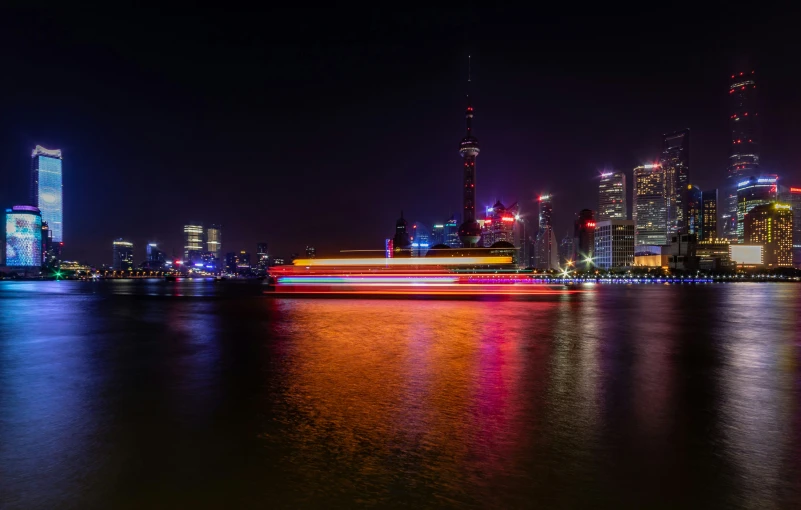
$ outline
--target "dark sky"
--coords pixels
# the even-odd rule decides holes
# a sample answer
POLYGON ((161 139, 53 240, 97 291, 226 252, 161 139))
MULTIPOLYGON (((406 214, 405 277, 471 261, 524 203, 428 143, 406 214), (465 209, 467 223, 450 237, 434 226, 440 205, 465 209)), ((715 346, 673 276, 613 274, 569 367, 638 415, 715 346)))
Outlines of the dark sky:
POLYGON ((762 104, 762 167, 780 174, 785 183, 801 183, 801 41, 796 32, 801 9, 748 12, 734 8, 704 17, 703 10, 681 3, 680 16, 658 12, 588 14, 501 10, 262 11, 226 14, 207 10, 170 15, 156 10, 98 15, 87 11, 7 12, 0 16, 0 105, 0 206, 26 201, 31 148, 37 144, 64 150, 65 258, 109 264, 113 237, 133 239, 141 262, 146 241, 157 241, 180 254, 183 223, 223 224, 223 251, 254 250, 257 241, 268 241, 272 255, 300 254, 308 243, 325 255, 344 249, 381 249, 402 208, 408 220, 432 224, 460 209, 460 159, 456 148, 464 130, 466 59, 473 54, 474 129, 483 149, 478 160, 478 197, 483 204, 520 201, 529 217, 536 216, 534 197, 546 190, 553 194, 557 237, 563 237, 579 208, 597 208, 597 174, 600 169, 631 169, 658 156, 661 133, 687 127, 692 129, 691 181, 703 189, 723 186, 728 147, 727 79, 733 71, 756 69, 762 104))

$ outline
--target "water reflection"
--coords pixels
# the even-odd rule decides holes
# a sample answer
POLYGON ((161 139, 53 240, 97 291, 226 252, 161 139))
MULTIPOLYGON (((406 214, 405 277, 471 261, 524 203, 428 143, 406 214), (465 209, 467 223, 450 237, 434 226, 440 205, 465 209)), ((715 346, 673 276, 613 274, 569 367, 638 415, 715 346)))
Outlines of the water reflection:
POLYGON ((801 408, 799 287, 790 285, 600 286, 591 292, 527 302, 348 300, 280 300, 263 297, 258 288, 189 282, 178 285, 155 281, 129 284, 65 282, 0 282, 0 489, 0 501, 12 508, 51 507, 108 507, 275 508, 377 506, 514 508, 536 506, 555 508, 796 507, 801 499, 801 408))

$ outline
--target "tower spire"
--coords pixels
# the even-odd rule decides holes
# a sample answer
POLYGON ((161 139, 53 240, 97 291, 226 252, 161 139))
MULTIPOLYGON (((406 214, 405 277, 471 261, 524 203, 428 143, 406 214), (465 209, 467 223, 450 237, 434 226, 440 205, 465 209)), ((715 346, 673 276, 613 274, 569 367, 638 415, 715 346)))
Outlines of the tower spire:
POLYGON ((465 247, 475 247, 481 236, 480 226, 476 220, 475 208, 476 196, 476 171, 475 164, 479 149, 478 140, 472 135, 472 128, 473 108, 470 100, 469 87, 471 80, 471 56, 468 56, 467 108, 465 113, 467 134, 461 141, 459 151, 463 159, 463 222, 459 229, 459 235, 465 247))

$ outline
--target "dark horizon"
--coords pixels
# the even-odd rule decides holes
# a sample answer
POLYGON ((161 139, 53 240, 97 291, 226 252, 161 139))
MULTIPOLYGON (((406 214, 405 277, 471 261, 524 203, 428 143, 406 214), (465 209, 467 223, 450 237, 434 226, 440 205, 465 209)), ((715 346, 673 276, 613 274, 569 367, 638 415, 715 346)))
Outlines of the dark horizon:
POLYGON ((438 223, 461 209, 459 140, 463 137, 467 54, 472 55, 474 131, 482 146, 477 162, 478 206, 519 201, 526 216, 536 216, 535 196, 547 191, 553 196, 556 238, 562 239, 580 208, 597 209, 597 176, 604 168, 625 171, 630 195, 632 168, 659 157, 662 134, 684 128, 691 129, 690 182, 704 190, 725 186, 729 138, 726 96, 730 74, 755 68, 762 104, 761 171, 779 174, 785 184, 801 184, 798 113, 800 109, 801 43, 794 33, 799 6, 791 13, 750 12, 746 28, 741 17, 688 20, 654 12, 603 18, 556 17, 539 11, 477 10, 466 13, 448 10, 401 11, 376 9, 354 15, 335 11, 274 11, 266 15, 224 15, 205 11, 179 17, 150 16, 149 11, 105 18, 82 13, 22 13, 0 21, 7 79, 0 87, 7 101, 0 144, 0 207, 27 202, 31 151, 36 144, 64 151, 64 258, 108 265, 112 239, 122 237, 135 242, 137 264, 143 260, 146 242, 158 242, 168 254, 182 254, 182 225, 193 222, 222 224, 222 252, 246 250, 254 254, 257 242, 267 241, 272 255, 302 254, 306 245, 316 246, 318 257, 345 249, 382 249, 402 208, 409 222, 438 223))

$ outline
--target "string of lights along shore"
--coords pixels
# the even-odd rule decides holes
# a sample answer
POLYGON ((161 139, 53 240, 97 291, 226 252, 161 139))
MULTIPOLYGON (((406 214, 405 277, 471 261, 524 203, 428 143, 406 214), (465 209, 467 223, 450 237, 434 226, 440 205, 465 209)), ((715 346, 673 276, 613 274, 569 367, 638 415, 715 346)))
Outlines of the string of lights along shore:
MULTIPOLYGON (((588 182, 597 182, 598 200, 577 212, 560 210, 558 197, 545 190, 531 190, 509 205, 481 195, 476 166, 480 148, 473 124, 476 113, 470 89, 472 59, 468 57, 465 120, 466 131, 457 148, 463 165, 460 180, 461 210, 433 221, 407 222, 402 211, 391 236, 383 240, 383 257, 475 257, 478 249, 489 255, 510 256, 519 267, 551 272, 657 268, 681 271, 733 271, 739 269, 772 269, 801 267, 801 184, 789 185, 760 163, 759 91, 755 69, 730 74, 727 90, 730 142, 728 161, 721 161, 721 189, 701 189, 693 183, 690 127, 674 126, 655 142, 653 158, 626 169, 605 168, 597 173, 597 181, 590 181, 593 171, 587 171, 588 182), (553 220, 561 215, 573 216, 573 230, 559 239, 553 220)), ((138 261, 136 245, 122 232, 109 242, 109 252, 104 261, 69 261, 63 214, 63 171, 69 172, 61 150, 37 145, 31 151, 30 196, 16 204, 6 204, 0 247, 0 273, 45 277, 66 272, 94 271, 117 276, 171 272, 251 276, 267 274, 270 266, 289 264, 298 254, 278 258, 269 254, 267 242, 257 242, 254 258, 248 250, 224 251, 222 225, 188 220, 179 234, 184 249, 167 253, 156 241, 139 248, 145 259, 138 261)), ((316 250, 311 245, 305 247, 305 259, 315 258, 316 250)))

